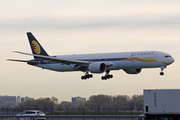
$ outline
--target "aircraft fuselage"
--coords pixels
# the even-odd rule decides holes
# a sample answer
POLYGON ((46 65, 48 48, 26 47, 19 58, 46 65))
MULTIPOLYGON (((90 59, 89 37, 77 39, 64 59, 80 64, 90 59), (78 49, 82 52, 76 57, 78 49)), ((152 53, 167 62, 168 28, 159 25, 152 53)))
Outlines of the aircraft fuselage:
MULTIPOLYGON (((89 54, 85 54, 63 55, 57 56, 55 57, 59 59, 70 60, 76 60, 92 62, 98 62, 109 63, 113 64, 111 66, 107 66, 106 70, 112 70, 127 69, 146 68, 155 68, 163 66, 166 66, 172 63, 175 60, 168 54, 163 52, 155 51, 139 51, 135 52, 125 52, 109 53, 105 53, 89 54), (168 56, 170 57, 165 57, 168 56)), ((72 71, 77 71, 76 64, 72 64, 68 65, 63 63, 59 63, 48 61, 45 60, 45 63, 36 65, 35 66, 45 69, 47 69, 61 72, 72 71)))

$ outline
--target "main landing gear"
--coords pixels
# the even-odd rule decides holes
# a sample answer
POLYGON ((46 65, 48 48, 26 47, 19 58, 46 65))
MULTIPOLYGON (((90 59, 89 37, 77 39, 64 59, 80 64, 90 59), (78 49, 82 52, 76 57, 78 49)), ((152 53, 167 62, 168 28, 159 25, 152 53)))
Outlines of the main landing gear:
POLYGON ((167 66, 163 66, 162 65, 160 74, 161 76, 165 74, 164 73, 163 71, 166 67, 167 66))
POLYGON ((83 76, 81 76, 81 79, 84 80, 94 77, 93 76, 92 74, 88 74, 88 72, 85 72, 87 73, 83 76))
POLYGON ((105 76, 102 76, 101 79, 104 80, 108 79, 113 78, 113 77, 114 76, 109 74, 110 71, 109 70, 107 71, 106 72, 105 76))

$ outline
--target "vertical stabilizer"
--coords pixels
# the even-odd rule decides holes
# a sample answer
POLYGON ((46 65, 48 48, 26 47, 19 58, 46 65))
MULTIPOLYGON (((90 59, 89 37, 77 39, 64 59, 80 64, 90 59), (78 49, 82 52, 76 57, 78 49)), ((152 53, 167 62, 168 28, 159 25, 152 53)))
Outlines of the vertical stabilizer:
MULTIPOLYGON (((32 52, 34 54, 40 55, 49 56, 40 44, 37 40, 33 35, 31 32, 27 32, 27 34, 29 41, 32 52)), ((38 59, 38 57, 34 56, 34 59, 38 59)))

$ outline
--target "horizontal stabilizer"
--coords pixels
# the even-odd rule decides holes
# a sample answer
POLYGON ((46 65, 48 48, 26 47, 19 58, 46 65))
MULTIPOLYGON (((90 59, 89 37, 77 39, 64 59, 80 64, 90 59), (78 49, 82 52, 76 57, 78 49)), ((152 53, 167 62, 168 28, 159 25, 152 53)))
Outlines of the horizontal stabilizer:
POLYGON ((8 59, 6 60, 10 61, 23 62, 31 63, 36 64, 40 63, 37 61, 33 61, 21 60, 9 59, 8 59))
POLYGON ((88 61, 84 61, 74 60, 75 59, 71 60, 59 59, 55 57, 41 55, 33 54, 25 53, 17 51, 13 51, 13 52, 22 54, 26 55, 35 56, 42 59, 47 60, 53 61, 59 63, 66 64, 70 65, 68 64, 79 64, 77 65, 82 64, 89 64, 89 62, 88 61))

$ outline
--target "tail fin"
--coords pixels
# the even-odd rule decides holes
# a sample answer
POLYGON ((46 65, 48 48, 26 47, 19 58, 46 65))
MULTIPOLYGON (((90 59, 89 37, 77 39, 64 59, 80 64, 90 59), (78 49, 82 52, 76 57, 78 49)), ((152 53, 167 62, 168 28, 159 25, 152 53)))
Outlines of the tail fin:
MULTIPOLYGON (((40 44, 37 40, 33 35, 31 32, 27 32, 27 34, 29 41, 32 52, 34 54, 40 55, 49 56, 40 44)), ((34 56, 34 59, 38 59, 38 57, 34 56)))

